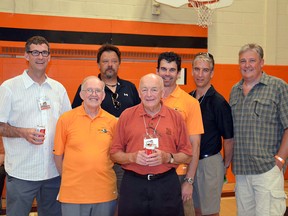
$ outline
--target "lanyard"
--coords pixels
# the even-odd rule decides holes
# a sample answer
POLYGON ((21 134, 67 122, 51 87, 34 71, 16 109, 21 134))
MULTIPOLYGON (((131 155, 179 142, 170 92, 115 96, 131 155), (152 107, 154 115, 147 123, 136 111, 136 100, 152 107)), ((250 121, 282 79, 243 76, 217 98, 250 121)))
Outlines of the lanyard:
MULTIPOLYGON (((146 132, 146 135, 149 136, 149 133, 148 133, 146 121, 144 116, 143 114, 143 119, 146 132)), ((156 134, 156 130, 158 126, 161 119, 161 117, 160 115, 157 123, 154 129, 153 128, 154 134, 156 134)))
MULTIPOLYGON (((201 104, 205 97, 208 90, 207 90, 204 95, 198 99, 199 103, 200 104, 201 104), (201 98, 201 100, 199 99, 201 98), (200 100, 200 101, 199 102, 199 100, 200 100)), ((195 99, 196 97, 196 90, 192 92, 192 94, 194 97, 195 99), (194 95, 195 93, 195 97, 194 95)))

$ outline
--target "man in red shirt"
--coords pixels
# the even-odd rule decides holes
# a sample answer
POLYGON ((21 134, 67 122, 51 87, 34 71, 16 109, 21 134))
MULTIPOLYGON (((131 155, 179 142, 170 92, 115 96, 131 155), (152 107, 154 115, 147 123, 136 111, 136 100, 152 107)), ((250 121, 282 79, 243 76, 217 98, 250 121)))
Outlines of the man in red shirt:
POLYGON ((184 215, 181 193, 181 186, 175 170, 180 163, 189 163, 192 155, 192 150, 184 120, 178 112, 165 106, 161 101, 163 94, 164 85, 161 77, 155 74, 148 74, 141 78, 139 89, 140 96, 142 103, 126 110, 120 116, 110 152, 112 161, 121 164, 125 171, 121 187, 118 216, 153 216, 155 215, 180 216, 184 215))

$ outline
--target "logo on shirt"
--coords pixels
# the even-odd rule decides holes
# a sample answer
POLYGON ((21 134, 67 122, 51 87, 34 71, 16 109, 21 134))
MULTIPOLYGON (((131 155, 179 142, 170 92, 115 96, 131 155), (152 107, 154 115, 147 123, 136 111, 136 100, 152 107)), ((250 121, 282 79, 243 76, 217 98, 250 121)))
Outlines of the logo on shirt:
POLYGON ((172 135, 172 132, 170 128, 166 128, 166 134, 168 135, 172 135))
POLYGON ((108 133, 108 130, 105 128, 98 130, 103 133, 108 133))
POLYGON ((179 112, 183 112, 182 111, 179 107, 174 107, 174 110, 179 112))

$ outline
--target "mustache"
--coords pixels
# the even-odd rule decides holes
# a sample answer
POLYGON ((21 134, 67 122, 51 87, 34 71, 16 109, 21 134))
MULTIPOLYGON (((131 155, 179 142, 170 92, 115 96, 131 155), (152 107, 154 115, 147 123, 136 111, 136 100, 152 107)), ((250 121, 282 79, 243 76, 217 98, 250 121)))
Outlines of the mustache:
POLYGON ((111 67, 108 67, 105 71, 105 72, 111 70, 114 72, 115 72, 115 69, 111 67))

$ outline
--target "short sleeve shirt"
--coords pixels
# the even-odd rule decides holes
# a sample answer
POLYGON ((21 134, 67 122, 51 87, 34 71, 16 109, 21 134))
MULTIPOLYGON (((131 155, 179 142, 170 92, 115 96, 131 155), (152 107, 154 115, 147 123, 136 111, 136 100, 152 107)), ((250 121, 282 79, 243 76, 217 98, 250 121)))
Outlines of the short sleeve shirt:
POLYGON ((275 164, 274 155, 278 152, 281 142, 284 130, 288 127, 288 85, 282 80, 276 77, 270 76, 263 72, 259 83, 254 86, 245 97, 243 93, 243 79, 233 87, 230 96, 230 103, 232 112, 234 127, 234 145, 233 168, 234 175, 242 175, 259 174, 269 171, 275 164))
MULTIPOLYGON (((183 90, 177 85, 173 92, 167 97, 168 98, 163 99, 163 103, 167 106, 175 110, 180 113, 184 120, 185 121, 189 136, 194 135, 199 135, 204 133, 204 131, 201 112, 200 106, 198 101, 183 90)), ((187 165, 185 164, 180 164, 178 168, 177 169, 177 174, 180 175, 185 175, 187 171, 187 165)))
MULTIPOLYGON (((227 139, 233 138, 233 124, 231 110, 230 106, 223 96, 218 93, 212 85, 203 97, 199 98, 204 128, 205 133, 201 135, 200 155, 212 155, 217 153, 221 151, 222 147, 222 138, 227 139)), ((196 91, 189 93, 195 98, 196 91)))
POLYGON ((114 116, 101 109, 95 118, 91 119, 86 113, 83 105, 65 113, 65 114, 60 117, 57 125, 55 137, 54 154, 57 155, 64 155, 62 171, 62 180, 59 195, 59 199, 61 202, 72 203, 84 203, 88 204, 93 203, 107 202, 116 199, 117 195, 116 182, 116 176, 114 170, 112 169, 113 163, 109 156, 109 151, 111 146, 111 142, 115 131, 117 120, 114 116))
MULTIPOLYGON (((192 154, 192 147, 188 138, 188 135, 185 123, 179 113, 163 105, 160 111, 156 116, 152 117, 144 112, 143 104, 139 104, 139 105, 126 109, 121 115, 118 121, 115 137, 113 140, 110 153, 112 154, 121 151, 126 152, 126 153, 139 151, 144 149, 144 140, 147 130, 154 130, 155 134, 159 140, 159 149, 171 153, 176 153, 181 152, 191 156, 192 154)), ((156 174, 165 172, 173 167, 176 168, 177 164, 169 164, 167 163, 156 166, 144 166, 134 163, 122 164, 122 168, 133 171, 140 174, 156 174)))
POLYGON ((53 150, 55 130, 57 121, 60 115, 71 109, 70 102, 66 90, 63 85, 47 76, 45 82, 40 85, 32 80, 28 74, 29 73, 26 69, 22 74, 6 81, 0 86, 0 122, 8 123, 12 126, 23 128, 35 128, 39 125, 45 127, 45 139, 43 145, 33 145, 23 138, 3 137, 3 141, 5 150, 5 169, 9 175, 21 179, 35 181, 50 179, 59 175, 55 165, 52 150, 53 150), (49 108, 45 109, 40 109, 39 102, 43 100, 48 103, 49 108))
POLYGON ((188 132, 189 136, 190 135, 202 134, 204 131, 202 119, 200 106, 198 101, 183 90, 177 85, 175 89, 168 97, 163 99, 163 103, 167 106, 179 112, 185 121, 188 132))

